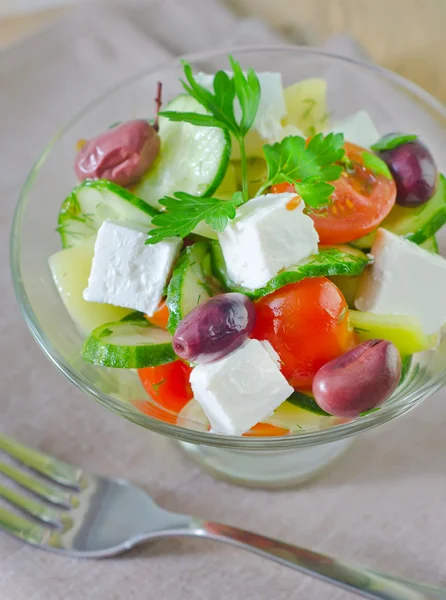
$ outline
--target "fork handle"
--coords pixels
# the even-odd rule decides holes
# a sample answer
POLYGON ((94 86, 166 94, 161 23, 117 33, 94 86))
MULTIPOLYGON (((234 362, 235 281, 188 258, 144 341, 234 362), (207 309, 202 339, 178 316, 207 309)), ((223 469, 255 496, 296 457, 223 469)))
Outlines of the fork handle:
POLYGON ((373 600, 446 600, 446 591, 426 585, 402 580, 395 577, 372 571, 362 567, 355 567, 318 553, 263 536, 229 526, 213 522, 194 520, 189 533, 217 541, 229 543, 250 551, 307 575, 313 576, 326 582, 373 600))

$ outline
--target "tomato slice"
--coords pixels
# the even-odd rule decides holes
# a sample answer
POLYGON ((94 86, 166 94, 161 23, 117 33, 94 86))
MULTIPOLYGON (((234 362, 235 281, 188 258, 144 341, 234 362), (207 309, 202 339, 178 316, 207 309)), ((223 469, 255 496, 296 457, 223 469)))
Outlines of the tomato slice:
MULTIPOLYGON (((367 234, 374 230, 390 212, 396 202, 396 186, 394 180, 381 173, 376 173, 364 165, 364 153, 369 154, 367 150, 347 141, 344 146, 349 165, 338 180, 331 182, 335 189, 332 195, 330 204, 325 207, 309 211, 309 215, 313 220, 320 239, 320 244, 337 244, 350 242, 367 234)), ((272 186, 272 193, 295 192, 294 186, 288 182, 272 186)))
POLYGON ((365 235, 374 230, 390 212, 396 202, 396 185, 393 179, 379 173, 375 173, 364 165, 364 154, 368 151, 354 144, 345 142, 346 157, 350 160, 350 165, 342 174, 340 178, 332 183, 335 187, 330 204, 326 207, 312 211, 309 215, 313 220, 320 239, 320 244, 336 244, 349 242, 365 235))
POLYGON ((152 316, 145 315, 147 320, 154 325, 167 330, 167 325, 169 317, 169 310, 167 305, 165 301, 163 301, 155 312, 152 316))
POLYGON ((177 359, 177 361, 156 367, 150 367, 139 369, 138 373, 141 381, 148 394, 162 407, 175 413, 179 413, 193 396, 192 390, 189 381, 191 368, 182 361, 177 359))
POLYGON ((262 422, 255 425, 247 432, 243 434, 243 436, 250 437, 254 436, 263 437, 273 437, 286 435, 290 432, 288 429, 262 422))
POLYGON ((252 336, 257 339, 269 341, 281 359, 282 372, 292 386, 302 390, 310 390, 314 376, 321 366, 354 347, 359 341, 349 323, 347 303, 337 286, 325 277, 305 279, 297 283, 287 285, 255 302, 256 314, 256 322, 252 336))

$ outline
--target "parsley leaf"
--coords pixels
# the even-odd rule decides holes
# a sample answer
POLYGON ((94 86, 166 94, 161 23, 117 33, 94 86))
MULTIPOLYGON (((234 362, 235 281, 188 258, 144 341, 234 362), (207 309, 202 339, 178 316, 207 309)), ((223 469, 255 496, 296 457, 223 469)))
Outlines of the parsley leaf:
POLYGON ((237 125, 234 114, 233 105, 233 101, 235 97, 235 88, 234 83, 224 71, 217 72, 214 81, 214 94, 198 83, 195 79, 190 64, 183 60, 182 62, 184 71, 188 84, 183 81, 181 82, 186 92, 203 105, 214 118, 220 122, 220 126, 229 130, 235 134, 237 131, 237 125), (222 95, 223 82, 227 84, 222 95), (218 84, 215 90, 215 79, 217 79, 218 84), (229 103, 231 107, 228 112, 229 103))
POLYGON ((247 160, 245 146, 245 137, 253 124, 259 107, 261 92, 259 80, 254 70, 250 67, 245 75, 240 65, 231 55, 229 58, 233 73, 232 78, 224 71, 218 71, 214 77, 213 86, 213 92, 198 83, 194 77, 191 66, 186 61, 182 61, 186 81, 181 81, 185 91, 206 109, 207 114, 201 114, 188 112, 162 111, 159 115, 178 122, 185 122, 198 126, 221 128, 231 133, 237 141, 240 147, 243 199, 245 203, 248 199, 247 160), (238 120, 235 115, 234 104, 237 98, 242 113, 238 120))
POLYGON ((251 68, 248 69, 246 78, 238 62, 230 55, 229 60, 234 73, 233 80, 235 93, 239 101, 242 113, 242 117, 238 126, 238 135, 244 137, 253 125, 258 110, 261 94, 261 90, 259 81, 255 71, 251 68))
POLYGON ((218 71, 214 78, 214 89, 215 97, 219 100, 222 112, 229 121, 234 131, 237 129, 237 125, 234 113, 235 84, 233 79, 231 79, 227 73, 223 71, 218 71))
POLYGON ((158 201, 167 209, 153 218, 151 223, 157 227, 149 231, 146 244, 155 244, 167 238, 176 236, 183 238, 190 234, 200 222, 204 221, 217 231, 223 231, 227 224, 229 219, 234 219, 236 215, 236 207, 243 203, 243 198, 241 192, 236 192, 230 201, 213 198, 193 196, 184 192, 175 192, 173 197, 167 196, 158 201))
POLYGON ((296 192, 304 201, 306 205, 316 209, 322 205, 327 204, 334 190, 334 186, 325 182, 314 180, 318 178, 309 178, 301 182, 295 182, 294 185, 296 192))
POLYGON ((314 136, 307 145, 306 140, 299 136, 289 136, 277 143, 263 147, 268 169, 268 180, 259 191, 258 195, 262 194, 266 189, 276 184, 286 182, 295 184, 296 191, 309 206, 317 207, 327 203, 334 189, 328 182, 338 179, 342 172, 342 166, 334 163, 341 161, 344 155, 344 135, 331 133, 326 136, 320 133, 314 136))
POLYGON ((209 127, 217 127, 225 129, 227 127, 223 127, 220 121, 209 115, 199 113, 189 112, 165 111, 159 113, 159 115, 168 118, 172 121, 186 122, 196 126, 209 127))
POLYGON ((203 114, 191 112, 161 111, 159 115, 174 121, 181 121, 190 123, 198 126, 217 127, 228 130, 235 135, 237 134, 237 124, 235 119, 233 106, 235 97, 235 90, 234 83, 224 71, 220 71, 215 75, 214 82, 214 94, 204 87, 199 84, 194 78, 191 67, 186 61, 182 61, 183 67, 187 82, 181 81, 186 92, 204 107, 205 107, 209 114, 203 114))

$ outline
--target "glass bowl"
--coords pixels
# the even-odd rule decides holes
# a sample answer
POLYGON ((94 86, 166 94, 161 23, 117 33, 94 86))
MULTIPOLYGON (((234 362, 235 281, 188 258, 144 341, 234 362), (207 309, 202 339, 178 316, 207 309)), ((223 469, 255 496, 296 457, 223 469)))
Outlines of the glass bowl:
MULTIPOLYGON (((313 428, 281 437, 234 437, 214 434, 204 430, 193 417, 183 418, 179 426, 174 415, 165 422, 144 413, 133 404, 137 401, 151 402, 134 372, 100 368, 84 363, 79 355, 83 338, 69 317, 54 285, 48 265, 49 256, 60 249, 60 239, 56 230, 57 216, 62 201, 75 183, 73 164, 76 143, 79 139, 93 137, 117 121, 153 116, 153 101, 157 82, 162 80, 165 103, 181 91, 178 79, 181 74, 181 62, 177 59, 125 82, 88 106, 52 139, 34 166, 22 190, 13 223, 11 241, 11 262, 14 287, 25 319, 39 345, 50 359, 75 385, 108 409, 145 428, 173 438, 198 462, 216 475, 228 478, 237 483, 251 486, 276 487, 302 482, 325 467, 346 449, 354 435, 403 415, 444 385, 446 370, 446 343, 441 343, 438 349, 417 355, 407 378, 381 410, 350 422, 337 424, 325 429, 313 428)), ((242 48, 230 51, 243 67, 251 66, 260 71, 282 71, 285 86, 310 76, 324 78, 328 85, 328 106, 333 119, 339 119, 363 108, 370 114, 380 132, 407 131, 419 134, 434 154, 440 170, 446 171, 446 110, 440 103, 414 84, 395 74, 375 66, 308 48, 278 47, 242 48)), ((228 67, 227 50, 219 50, 186 57, 194 69, 211 72, 228 67)))

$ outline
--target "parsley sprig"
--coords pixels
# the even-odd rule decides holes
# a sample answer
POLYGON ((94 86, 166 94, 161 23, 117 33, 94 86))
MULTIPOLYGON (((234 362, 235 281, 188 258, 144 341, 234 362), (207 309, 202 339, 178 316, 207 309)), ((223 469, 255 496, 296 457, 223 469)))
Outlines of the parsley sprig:
MULTIPOLYGON (((238 192, 229 200, 197 196, 180 191, 175 192, 173 197, 164 197, 158 201, 166 209, 151 220, 155 228, 150 231, 146 243, 154 244, 166 238, 177 236, 183 238, 193 231, 200 222, 204 221, 217 231, 223 231, 229 220, 235 218, 237 207, 249 200, 245 138, 255 121, 261 97, 260 82, 252 67, 245 74, 236 60, 229 56, 232 74, 219 70, 214 77, 212 91, 198 83, 189 64, 183 60, 185 80, 181 82, 186 92, 206 109, 206 114, 190 112, 162 111, 160 115, 173 121, 184 122, 203 127, 218 127, 232 134, 240 148, 242 184, 242 192, 238 192), (237 100, 240 110, 235 110, 237 100)), ((309 143, 301 136, 289 136, 272 145, 266 144, 263 148, 268 170, 268 181, 259 189, 258 196, 274 185, 285 182, 294 184, 296 191, 309 207, 316 208, 327 203, 334 189, 330 182, 339 178, 343 169, 344 141, 343 135, 330 133, 326 136, 319 134, 313 136, 309 143)))
POLYGON ((345 152, 343 148, 344 142, 344 137, 342 133, 324 135, 320 133, 311 138, 308 144, 304 138, 299 136, 288 136, 281 141, 272 145, 267 144, 263 147, 268 169, 268 180, 260 189, 257 195, 261 195, 270 187, 276 184, 287 182, 295 185, 296 192, 300 195, 306 204, 314 208, 327 204, 335 188, 327 182, 338 180, 344 168, 339 164, 335 164, 342 160, 345 152))
POLYGON ((196 100, 207 110, 208 114, 202 114, 187 112, 164 111, 159 114, 173 121, 186 122, 195 125, 209 127, 217 127, 228 131, 233 135, 240 147, 240 152, 242 173, 243 199, 246 203, 248 199, 247 163, 245 144, 245 137, 253 124, 258 110, 261 93, 260 84, 255 71, 250 67, 244 75, 239 63, 231 55, 229 58, 233 73, 232 78, 224 71, 217 71, 213 83, 214 91, 210 91, 198 83, 194 77, 191 66, 186 61, 182 61, 186 81, 181 81, 186 92, 196 100), (240 118, 236 118, 234 108, 234 102, 237 97, 242 112, 240 118))
POLYGON ((199 223, 203 220, 215 230, 220 232, 224 230, 229 220, 236 217, 236 208, 243 203, 243 197, 241 192, 235 193, 231 200, 224 200, 206 197, 198 197, 182 192, 176 192, 173 197, 165 197, 159 201, 167 210, 153 217, 152 222, 156 227, 149 231, 146 244, 155 244, 169 237, 177 236, 183 238, 192 232, 199 223))

